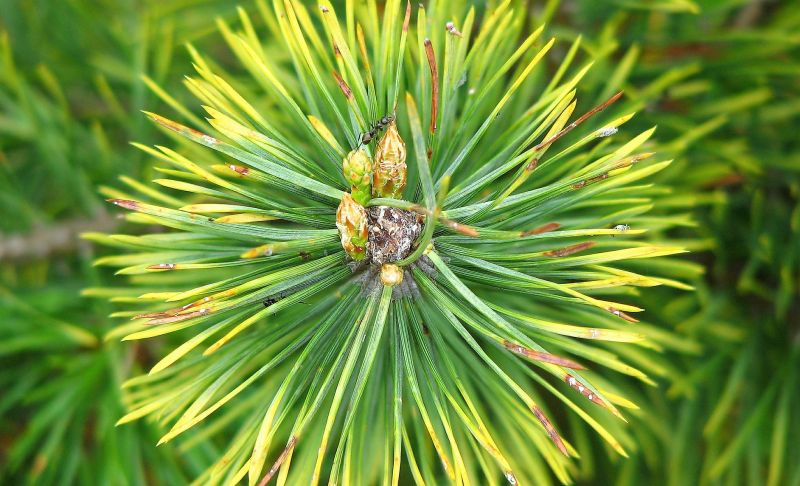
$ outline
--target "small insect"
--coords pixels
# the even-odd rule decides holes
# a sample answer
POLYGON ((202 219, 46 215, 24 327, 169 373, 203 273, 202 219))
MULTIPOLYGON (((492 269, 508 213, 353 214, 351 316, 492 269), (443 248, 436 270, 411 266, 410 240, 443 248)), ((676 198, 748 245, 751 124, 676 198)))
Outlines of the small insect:
POLYGON ((278 292, 268 297, 262 302, 265 307, 269 307, 289 296, 296 292, 299 289, 289 288, 291 289, 286 289, 278 292))
MULTIPOLYGON (((270 296, 261 302, 266 307, 270 307, 279 301, 296 293, 323 279, 324 276, 317 275, 306 280, 305 282, 285 288, 270 296)), ((309 303, 302 301, 297 301, 300 303, 306 305, 310 305, 309 303)))
POLYGON ((395 115, 386 115, 376 122, 370 130, 361 134, 360 139, 361 145, 366 145, 376 138, 379 132, 386 128, 389 124, 395 120, 395 115))
POLYGON ((272 296, 264 300, 263 303, 264 307, 269 307, 274 304, 281 300, 283 296, 277 295, 276 296, 272 296))
POLYGON ((630 228, 630 226, 626 224, 617 224, 619 225, 615 225, 612 229, 620 232, 623 233, 629 230, 630 228))
MULTIPOLYGON (((283 292, 285 293, 280 293, 269 297, 262 302, 265 308, 269 307, 281 300, 290 295, 291 294, 287 292, 283 292)), ((297 301, 300 303, 306 305, 311 305, 304 301, 297 301)))

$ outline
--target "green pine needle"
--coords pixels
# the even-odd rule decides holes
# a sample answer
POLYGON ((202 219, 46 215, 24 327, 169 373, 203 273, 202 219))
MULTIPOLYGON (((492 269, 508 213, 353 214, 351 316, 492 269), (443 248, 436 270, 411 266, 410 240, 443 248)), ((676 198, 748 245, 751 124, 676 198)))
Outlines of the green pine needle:
POLYGON ((548 468, 563 482, 569 482, 577 449, 562 430, 572 413, 592 428, 619 454, 627 455, 619 422, 634 405, 608 377, 618 371, 650 383, 647 374, 626 361, 624 347, 654 348, 669 339, 633 316, 643 310, 634 303, 634 288, 684 284, 636 266, 636 260, 667 261, 685 249, 655 240, 672 222, 646 216, 660 196, 651 179, 671 163, 658 157, 652 131, 615 134, 633 115, 604 113, 624 94, 618 93, 591 107, 576 99, 576 91, 592 62, 573 67, 573 50, 552 78, 545 77, 556 39, 542 40, 542 28, 516 44, 527 23, 506 2, 479 15, 452 2, 439 2, 427 10, 394 0, 379 15, 374 3, 348 2, 341 14, 325 1, 315 12, 294 1, 259 6, 271 34, 263 44, 243 10, 241 32, 219 21, 230 50, 252 77, 246 81, 230 79, 192 48, 197 73, 186 84, 206 110, 208 126, 200 127, 189 109, 149 81, 154 90, 195 128, 153 113, 146 115, 170 134, 176 148, 136 146, 160 162, 158 188, 123 178, 128 190, 105 190, 115 205, 130 211, 127 220, 146 227, 133 235, 88 235, 93 240, 129 251, 96 261, 132 278, 123 315, 134 319, 108 334, 109 339, 139 340, 163 336, 174 346, 145 374, 126 384, 130 411, 119 424, 149 416, 169 429, 159 443, 190 435, 215 435, 233 427, 237 432, 215 464, 197 479, 205 485, 247 480, 249 485, 324 480, 370 484, 411 479, 430 481, 537 483, 548 468), (410 141, 408 182, 402 199, 376 198, 368 206, 401 208, 420 216, 424 230, 400 264, 404 282, 394 289, 369 268, 350 264, 338 238, 335 213, 346 186, 340 161, 383 116, 395 114, 402 139, 410 141), (167 231, 150 233, 155 224, 167 231))

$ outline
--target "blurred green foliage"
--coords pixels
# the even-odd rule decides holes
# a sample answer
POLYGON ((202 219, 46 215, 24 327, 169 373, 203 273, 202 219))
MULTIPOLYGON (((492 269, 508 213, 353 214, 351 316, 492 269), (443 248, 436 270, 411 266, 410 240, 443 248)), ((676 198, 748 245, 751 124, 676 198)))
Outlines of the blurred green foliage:
MULTIPOLYGON (((582 480, 588 483, 749 484, 800 484, 800 448, 792 439, 800 434, 798 371, 800 356, 800 137, 800 10, 795 2, 710 0, 613 1, 565 0, 531 6, 560 38, 570 40, 582 35, 581 50, 598 59, 581 92, 599 100, 623 86, 627 105, 642 110, 634 121, 643 127, 658 124, 657 136, 677 160, 666 177, 674 192, 657 211, 691 210, 698 225, 670 234, 676 239, 700 236, 693 258, 708 269, 694 294, 653 293, 647 315, 703 344, 702 354, 667 353, 656 364, 684 377, 641 392, 646 404, 632 424, 639 448, 630 460, 609 459, 607 454, 581 458, 582 480)), ((153 448, 159 434, 149 426, 110 427, 124 412, 118 385, 131 368, 152 360, 144 350, 103 341, 111 309, 99 300, 78 300, 79 289, 105 282, 106 276, 91 265, 94 250, 76 241, 79 231, 111 229, 116 223, 106 215, 96 186, 111 185, 120 174, 149 179, 144 155, 127 144, 132 140, 154 142, 162 137, 137 110, 158 110, 163 104, 142 79, 144 74, 178 98, 188 95, 179 85, 190 64, 183 43, 199 44, 222 64, 225 60, 213 18, 235 18, 235 5, 222 0, 132 1, 53 1, 0 0, 0 313, 0 483, 177 484, 195 476, 214 455, 210 444, 178 457, 169 447, 153 448)))
POLYGON ((609 471, 622 484, 640 484, 644 478, 669 484, 800 484, 800 467, 794 459, 800 451, 790 439, 800 433, 800 419, 795 412, 800 399, 796 372, 800 357, 800 326, 796 317, 800 307, 800 141, 796 135, 800 122, 800 9, 792 2, 746 2, 724 0, 697 2, 699 14, 689 7, 682 11, 601 8, 596 2, 579 2, 558 25, 568 25, 571 33, 591 36, 595 50, 608 53, 603 80, 616 76, 625 61, 637 63, 623 83, 633 96, 648 94, 642 119, 660 125, 658 134, 679 160, 672 181, 674 193, 691 196, 697 226, 694 231, 708 247, 694 257, 708 269, 695 295, 655 300, 647 309, 667 324, 703 343, 704 351, 699 357, 671 360, 686 374, 663 392, 650 393, 653 408, 647 417, 659 416, 651 438, 642 440, 640 456, 609 471))
POLYGON ((146 175, 143 155, 127 143, 135 139, 159 139, 158 133, 138 111, 160 105, 143 80, 144 75, 158 83, 168 79, 180 96, 179 85, 188 60, 183 44, 215 42, 213 18, 236 16, 235 6, 223 1, 4 1, 0 2, 0 390, 0 484, 180 484, 197 475, 204 461, 183 454, 178 462, 171 448, 153 448, 159 434, 149 425, 115 428, 114 424, 125 411, 119 383, 146 358, 146 351, 103 340, 111 308, 102 301, 79 298, 80 289, 100 283, 106 277, 91 265, 93 249, 79 240, 79 232, 112 229, 118 223, 106 213, 97 185, 112 184, 119 175, 146 175))

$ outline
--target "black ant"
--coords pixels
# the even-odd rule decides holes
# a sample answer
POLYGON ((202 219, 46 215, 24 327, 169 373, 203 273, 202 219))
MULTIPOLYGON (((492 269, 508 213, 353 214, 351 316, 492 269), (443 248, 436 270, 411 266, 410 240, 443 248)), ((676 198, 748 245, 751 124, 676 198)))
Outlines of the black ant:
POLYGON ((361 134, 360 139, 361 145, 366 145, 370 143, 377 136, 379 132, 386 128, 389 124, 395 120, 395 115, 386 115, 376 122, 372 128, 368 131, 361 134))
MULTIPOLYGON (((271 306, 284 298, 288 296, 288 294, 278 294, 273 296, 269 297, 262 302, 265 308, 267 308, 271 306)), ((302 301, 301 301, 298 302, 305 305, 311 305, 306 302, 302 301)))
MULTIPOLYGON (((292 286, 266 298, 262 303, 266 309, 284 298, 291 296, 323 278, 318 276, 300 284, 292 286)), ((300 303, 306 305, 311 305, 304 301, 297 301, 300 303)))
POLYGON ((269 307, 279 301, 283 297, 277 296, 273 296, 275 297, 270 297, 263 301, 263 303, 264 307, 269 307))

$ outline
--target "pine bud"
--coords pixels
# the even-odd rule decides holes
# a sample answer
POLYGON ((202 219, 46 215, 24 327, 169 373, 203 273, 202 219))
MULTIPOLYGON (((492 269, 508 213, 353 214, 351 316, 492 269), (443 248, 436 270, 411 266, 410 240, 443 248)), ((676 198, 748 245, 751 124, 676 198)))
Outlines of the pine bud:
POLYGON ((370 198, 371 192, 372 170, 372 163, 365 150, 357 149, 350 152, 343 161, 343 172, 346 179, 351 186, 351 191, 353 199, 360 205, 366 205, 370 198))
POLYGON ((382 197, 400 198, 406 183, 407 172, 406 159, 406 147, 396 127, 396 123, 392 122, 379 142, 376 151, 373 169, 373 197, 382 197))
POLYGON ((366 245, 368 237, 367 214, 365 208, 361 205, 357 203, 349 193, 345 193, 337 210, 337 215, 336 224, 340 232, 342 246, 350 257, 354 260, 363 260, 366 255, 366 245))
POLYGON ((390 264, 386 263, 381 266, 381 270, 380 277, 383 284, 387 286, 395 286, 400 284, 403 280, 403 270, 395 264, 390 264))

